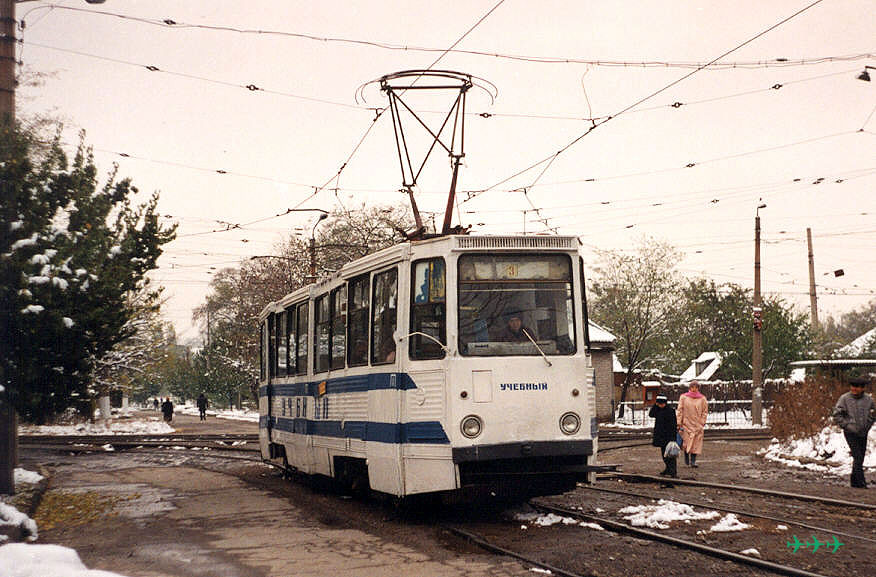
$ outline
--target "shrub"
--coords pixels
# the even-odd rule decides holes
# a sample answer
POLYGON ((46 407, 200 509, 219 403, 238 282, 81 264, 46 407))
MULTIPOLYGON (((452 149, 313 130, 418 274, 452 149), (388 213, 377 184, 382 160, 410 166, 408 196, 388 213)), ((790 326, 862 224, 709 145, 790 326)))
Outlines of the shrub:
POLYGON ((772 432, 778 438, 783 440, 813 436, 831 422, 830 418, 838 397, 848 389, 846 383, 835 377, 821 375, 807 378, 803 383, 790 383, 775 394, 773 407, 769 414, 769 420, 772 432))

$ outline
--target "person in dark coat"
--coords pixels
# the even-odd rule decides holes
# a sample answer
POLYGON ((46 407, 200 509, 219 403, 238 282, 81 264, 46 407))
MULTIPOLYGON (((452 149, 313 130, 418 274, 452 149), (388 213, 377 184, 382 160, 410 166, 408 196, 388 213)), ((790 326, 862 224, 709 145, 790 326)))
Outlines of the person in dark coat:
POLYGON ((202 421, 206 420, 206 411, 208 404, 207 398, 203 392, 198 396, 196 401, 200 416, 200 420, 202 421))
POLYGON ((165 401, 162 403, 161 408, 164 418, 165 422, 171 422, 173 415, 173 405, 169 398, 165 398, 165 401))
POLYGON ((677 421, 675 411, 667 405, 667 397, 664 395, 657 395, 655 404, 650 409, 649 416, 655 419, 653 435, 652 445, 659 447, 661 456, 665 464, 665 469, 659 474, 662 476, 677 478, 677 456, 665 457, 664 452, 668 443, 676 440, 677 430, 677 421))
POLYGON ((863 391, 869 383, 869 378, 855 378, 849 380, 850 390, 838 399, 833 414, 834 422, 841 427, 853 458, 853 465, 850 480, 851 487, 858 488, 867 488, 863 464, 866 455, 868 433, 876 420, 876 407, 872 398, 863 391))

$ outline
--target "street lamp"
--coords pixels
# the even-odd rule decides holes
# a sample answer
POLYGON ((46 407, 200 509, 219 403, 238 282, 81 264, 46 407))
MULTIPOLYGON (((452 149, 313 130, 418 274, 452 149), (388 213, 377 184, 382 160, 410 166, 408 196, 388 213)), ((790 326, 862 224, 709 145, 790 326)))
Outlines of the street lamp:
POLYGON ((316 282, 316 254, 315 235, 315 231, 320 222, 328 217, 328 213, 322 212, 313 227, 309 243, 310 268, 309 271, 309 282, 316 282))
POLYGON ((867 70, 869 69, 876 70, 876 67, 867 65, 859 76, 857 76, 857 79, 864 81, 870 82, 871 80, 870 76, 867 70))

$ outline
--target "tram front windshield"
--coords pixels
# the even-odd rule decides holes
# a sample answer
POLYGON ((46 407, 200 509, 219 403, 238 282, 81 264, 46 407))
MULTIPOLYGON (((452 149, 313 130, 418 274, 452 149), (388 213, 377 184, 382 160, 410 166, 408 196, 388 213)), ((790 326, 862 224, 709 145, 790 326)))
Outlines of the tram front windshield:
POLYGON ((459 352, 465 356, 570 355, 576 351, 572 285, 571 260, 567 255, 472 255, 460 255, 458 266, 459 338, 459 352))

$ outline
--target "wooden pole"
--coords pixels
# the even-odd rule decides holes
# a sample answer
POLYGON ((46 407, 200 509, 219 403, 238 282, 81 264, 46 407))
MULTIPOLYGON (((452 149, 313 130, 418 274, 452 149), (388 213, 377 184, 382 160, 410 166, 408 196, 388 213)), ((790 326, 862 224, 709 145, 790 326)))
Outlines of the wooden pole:
POLYGON ((814 271, 814 255, 812 241, 811 228, 807 228, 808 261, 809 275, 810 313, 811 311, 811 326, 812 330, 816 330, 819 324, 817 306, 817 298, 814 271))

